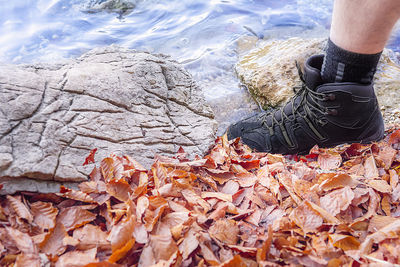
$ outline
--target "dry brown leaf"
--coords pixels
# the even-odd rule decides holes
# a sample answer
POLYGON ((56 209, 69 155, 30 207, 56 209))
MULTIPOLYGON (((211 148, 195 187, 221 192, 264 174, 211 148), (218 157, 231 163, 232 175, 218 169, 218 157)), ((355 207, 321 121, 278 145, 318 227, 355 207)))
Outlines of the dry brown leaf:
POLYGON ((315 232, 323 223, 323 218, 317 213, 304 203, 302 203, 290 213, 289 218, 297 225, 302 229, 304 233, 315 232))
POLYGON ((106 186, 106 190, 108 194, 112 196, 121 201, 126 202, 129 198, 129 196, 133 194, 131 187, 124 179, 119 179, 121 180, 113 180, 107 183, 106 186))
POLYGON ((258 247, 256 256, 257 262, 259 264, 263 261, 267 260, 271 245, 273 236, 273 231, 271 226, 268 227, 267 237, 265 241, 263 241, 261 248, 259 248, 258 247))
POLYGON ((145 196, 140 196, 137 200, 136 213, 137 221, 141 222, 142 221, 142 217, 146 210, 149 206, 150 203, 149 202, 148 198, 145 196))
POLYGON ((202 192, 201 195, 202 198, 216 198, 223 201, 232 202, 232 195, 219 192, 202 192))
POLYGON ((96 258, 97 248, 93 248, 85 251, 71 251, 66 253, 59 257, 55 266, 56 267, 62 267, 66 266, 71 267, 80 267, 97 261, 96 258))
POLYGON ((350 175, 342 173, 338 173, 340 174, 335 174, 331 175, 328 179, 324 180, 319 186, 320 190, 329 191, 335 189, 344 188, 342 187, 348 186, 352 188, 353 188, 359 184, 359 182, 351 177, 350 175))
POLYGON ((27 254, 36 254, 37 252, 37 248, 32 239, 29 235, 18 230, 10 227, 6 227, 7 232, 9 237, 13 240, 16 245, 16 246, 22 253, 27 254))
POLYGON ((370 220, 368 227, 368 232, 375 232, 388 225, 392 223, 398 219, 395 218, 390 216, 374 215, 370 220))
POLYGON ((96 226, 91 224, 87 224, 81 228, 76 229, 73 233, 73 237, 74 239, 79 241, 79 243, 77 247, 81 250, 87 250, 96 247, 100 249, 106 249, 111 248, 110 244, 107 240, 107 233, 101 230, 99 226, 96 226))
POLYGON ((123 246, 115 250, 113 250, 113 252, 109 258, 108 261, 112 263, 114 263, 116 262, 127 255, 127 253, 131 250, 135 243, 135 239, 133 238, 130 239, 130 240, 123 244, 123 246))
POLYGON ((162 236, 158 235, 151 235, 149 244, 154 254, 154 257, 156 261, 157 262, 161 260, 169 260, 173 254, 174 255, 178 250, 178 247, 174 240, 173 240, 171 236, 165 236, 167 235, 162 236))
POLYGON ((387 216, 391 216, 391 208, 390 199, 392 199, 388 196, 390 195, 385 195, 382 197, 381 206, 381 207, 384 212, 387 216))
POLYGON ((193 191, 188 189, 186 189, 181 192, 183 196, 186 200, 190 206, 195 206, 199 205, 203 208, 205 212, 209 211, 211 208, 210 204, 208 203, 199 196, 193 191))
POLYGON ((305 203, 313 210, 323 218, 328 223, 335 224, 339 224, 341 223, 340 220, 339 220, 327 211, 314 203, 313 203, 306 200, 303 202, 305 203))
POLYGON ((332 245, 345 251, 350 250, 356 250, 359 248, 360 244, 360 242, 354 237, 349 235, 337 234, 330 234, 329 237, 329 239, 332 244, 332 245))
POLYGON ((199 242, 196 236, 196 235, 195 231, 191 229, 191 230, 188 231, 183 240, 182 243, 179 244, 179 250, 182 255, 183 260, 186 260, 193 251, 196 250, 199 245, 199 242))
POLYGON ((168 202, 162 197, 155 196, 151 196, 147 199, 149 199, 149 208, 145 211, 145 215, 143 219, 144 220, 146 229, 150 232, 151 232, 153 228, 158 221, 165 209, 168 205, 168 202))
POLYGON ((362 243, 359 250, 361 255, 369 254, 372 248, 373 243, 378 243, 386 239, 394 238, 398 238, 399 237, 400 225, 400 219, 397 219, 388 225, 382 228, 376 232, 367 236, 365 240, 362 243))
POLYGON ((33 267, 41 267, 42 265, 39 255, 35 254, 19 254, 16 259, 14 266, 15 267, 28 267, 26 266, 33 267))
POLYGON ((35 202, 30 205, 31 209, 34 219, 33 221, 40 227, 44 229, 51 229, 55 227, 56 217, 58 213, 58 209, 54 207, 53 207, 52 203, 46 202, 38 201, 36 202, 35 202))
POLYGON ((379 180, 371 179, 373 180, 368 180, 367 182, 369 186, 379 192, 384 193, 391 193, 392 189, 390 185, 385 181, 380 179, 379 180))
POLYGON ((79 201, 90 203, 95 203, 94 199, 90 196, 87 194, 80 191, 75 190, 67 188, 63 186, 60 186, 60 192, 58 195, 63 197, 79 201))
POLYGON ((88 223, 96 219, 96 215, 79 206, 73 206, 75 207, 66 208, 60 212, 57 218, 57 223, 62 223, 67 231, 69 231, 73 229, 75 229, 88 223))
POLYGON ((383 162, 383 167, 387 170, 390 168, 394 160, 397 153, 397 150, 393 149, 392 147, 388 145, 383 145, 385 146, 381 147, 379 152, 377 156, 377 158, 383 162))
POLYGON ((364 163, 365 173, 365 177, 368 178, 375 178, 379 177, 379 174, 374 157, 372 155, 367 158, 366 158, 364 163))
POLYGON ((124 218, 126 219, 122 221, 116 225, 113 226, 107 238, 108 241, 110 241, 113 253, 114 252, 121 248, 129 241, 133 239, 134 222, 134 218, 124 218))
POLYGON ((51 230, 45 238, 43 242, 39 245, 41 252, 54 256, 63 254, 66 249, 66 246, 63 241, 67 234, 66 230, 63 224, 59 223, 57 223, 57 224, 53 230, 51 230))
POLYGON ((352 190, 349 186, 343 187, 345 188, 335 190, 328 194, 320 198, 320 203, 321 207, 327 211, 332 215, 335 216, 342 211, 346 210, 348 208, 355 196, 354 192, 352 190))
POLYGON ((17 215, 22 218, 26 220, 30 223, 33 221, 33 217, 29 209, 28 208, 20 199, 7 195, 7 200, 10 202, 11 206, 17 215))
POLYGON ((236 222, 233 220, 221 219, 217 221, 209 228, 209 235, 228 245, 236 245, 237 241, 238 241, 239 229, 236 222))
POLYGON ((234 257, 229 260, 228 260, 224 262, 220 265, 218 266, 223 267, 247 267, 247 265, 243 260, 240 255, 235 255, 234 257))
POLYGON ((318 163, 321 169, 326 170, 333 170, 339 168, 342 162, 342 158, 340 154, 335 152, 328 151, 318 155, 318 163))

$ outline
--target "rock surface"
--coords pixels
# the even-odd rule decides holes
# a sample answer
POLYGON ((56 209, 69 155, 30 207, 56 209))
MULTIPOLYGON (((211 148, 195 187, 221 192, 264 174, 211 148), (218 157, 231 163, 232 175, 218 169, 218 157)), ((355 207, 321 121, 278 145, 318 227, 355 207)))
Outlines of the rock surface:
MULTIPOLYGON (((26 179, 34 192, 36 190, 30 178, 51 181, 84 181, 93 166, 81 166, 91 149, 98 148, 96 159, 101 159, 112 152, 130 155, 146 166, 150 165, 155 154, 173 155, 181 145, 190 155, 205 153, 214 140, 217 125, 211 108, 204 100, 201 89, 195 84, 191 77, 180 65, 164 56, 137 52, 112 46, 105 48, 92 50, 78 59, 64 64, 56 65, 0 66, 0 180, 9 181, 14 178, 26 179)), ((39 182, 36 186, 42 188, 39 182)))
MULTIPOLYGON (((257 44, 257 47, 244 54, 242 50, 242 55, 236 67, 237 73, 241 80, 247 87, 258 103, 264 108, 279 106, 281 104, 285 102, 294 94, 293 87, 301 84, 295 62, 296 60, 302 65, 305 59, 314 54, 322 54, 326 41, 325 39, 310 39, 292 38, 285 40, 278 40, 262 41, 257 44)), ((397 59, 393 52, 389 50, 384 50, 377 72, 375 76, 374 87, 385 118, 386 122, 400 122, 398 118, 400 112, 398 103, 400 103, 400 95, 398 89, 400 86, 400 67, 397 59)))

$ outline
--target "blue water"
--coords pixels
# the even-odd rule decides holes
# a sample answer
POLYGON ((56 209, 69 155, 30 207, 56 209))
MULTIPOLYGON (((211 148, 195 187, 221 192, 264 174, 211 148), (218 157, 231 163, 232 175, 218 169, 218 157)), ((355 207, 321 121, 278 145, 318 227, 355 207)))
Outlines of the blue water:
MULTIPOLYGON (((159 0, 130 0, 136 7, 129 13, 123 15, 117 12, 94 12, 92 4, 103 0, 0 0, 0 61, 9 63, 56 62, 66 58, 76 57, 95 47, 115 44, 139 50, 168 54, 183 64, 203 88, 207 99, 215 99, 242 91, 232 69, 237 60, 236 44, 238 39, 244 36, 256 36, 260 38, 285 38, 295 36, 328 36, 333 0, 159 0)), ((398 51, 397 45, 400 41, 399 34, 394 34, 389 47, 398 51)))

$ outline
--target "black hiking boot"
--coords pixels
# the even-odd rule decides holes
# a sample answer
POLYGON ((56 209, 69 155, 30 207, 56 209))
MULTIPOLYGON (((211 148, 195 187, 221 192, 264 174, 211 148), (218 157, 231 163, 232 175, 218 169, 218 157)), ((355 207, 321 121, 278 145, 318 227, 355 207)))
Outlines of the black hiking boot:
POLYGON ((229 140, 239 137, 248 146, 260 152, 286 154, 307 153, 316 144, 321 147, 329 147, 344 143, 351 143, 355 142, 366 143, 382 139, 384 135, 384 125, 382 117, 372 84, 361 84, 348 82, 340 83, 322 83, 320 72, 323 60, 323 55, 311 56, 306 62, 302 74, 299 68, 299 73, 303 83, 296 95, 281 108, 263 112, 240 121, 230 126, 227 131, 229 140))

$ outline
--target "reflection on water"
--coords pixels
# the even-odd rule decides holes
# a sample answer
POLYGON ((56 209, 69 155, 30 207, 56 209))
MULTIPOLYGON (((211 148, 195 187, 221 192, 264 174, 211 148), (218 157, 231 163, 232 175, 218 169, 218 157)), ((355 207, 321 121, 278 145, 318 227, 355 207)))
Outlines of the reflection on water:
POLYGON ((107 12, 94 12, 97 4, 106 0, 16 0, 10 1, 0 0, 0 60, 4 62, 25 63, 41 61, 48 62, 56 62, 65 58, 78 56, 95 47, 116 44, 139 50, 168 54, 183 64, 188 69, 203 88, 207 99, 220 103, 220 98, 230 94, 236 94, 244 90, 239 88, 232 66, 237 62, 236 43, 241 36, 257 36, 257 38, 283 38, 293 36, 315 35, 326 36, 329 25, 332 0, 211 0, 207 1, 191 0, 130 0, 131 6, 135 7, 130 13, 124 10, 119 13, 107 12))

